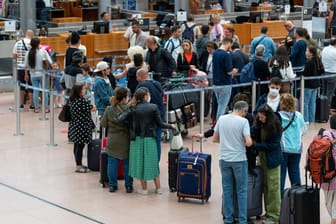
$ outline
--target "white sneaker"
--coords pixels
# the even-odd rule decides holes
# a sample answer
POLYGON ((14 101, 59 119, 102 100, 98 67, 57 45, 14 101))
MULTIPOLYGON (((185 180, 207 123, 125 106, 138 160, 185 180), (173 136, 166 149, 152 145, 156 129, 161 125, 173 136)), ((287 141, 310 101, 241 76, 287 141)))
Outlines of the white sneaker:
POLYGON ((136 192, 139 194, 144 195, 148 195, 148 190, 138 189, 136 192))
POLYGON ((155 193, 161 195, 163 193, 161 188, 159 188, 155 190, 155 193))

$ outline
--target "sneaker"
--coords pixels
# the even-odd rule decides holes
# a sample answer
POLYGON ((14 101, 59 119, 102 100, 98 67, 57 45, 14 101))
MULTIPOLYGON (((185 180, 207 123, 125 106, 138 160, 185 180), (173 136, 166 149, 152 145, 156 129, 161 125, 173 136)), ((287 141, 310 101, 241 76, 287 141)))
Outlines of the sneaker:
POLYGON ((34 106, 30 106, 29 109, 30 110, 34 110, 36 108, 34 106))
POLYGON ((24 105, 22 103, 20 106, 20 109, 24 109, 24 105))
POLYGON ((127 186, 126 189, 126 193, 132 193, 134 189, 133 188, 132 186, 127 186))
POLYGON ((155 193, 161 195, 163 193, 161 188, 159 188, 155 190, 155 193))
POLYGON ((148 195, 148 190, 138 189, 137 192, 139 194, 144 195, 148 195))
POLYGON ((109 188, 109 192, 112 192, 110 193, 117 191, 118 189, 118 187, 116 186, 112 186, 110 187, 109 188))

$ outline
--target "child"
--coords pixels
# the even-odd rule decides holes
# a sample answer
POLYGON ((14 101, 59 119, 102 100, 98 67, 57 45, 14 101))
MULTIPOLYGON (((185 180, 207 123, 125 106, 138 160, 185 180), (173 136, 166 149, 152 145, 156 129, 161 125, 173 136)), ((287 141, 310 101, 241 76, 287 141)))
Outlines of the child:
POLYGON ((92 78, 89 74, 89 73, 91 70, 90 66, 86 63, 81 65, 82 74, 78 74, 76 77, 76 83, 84 84, 84 87, 87 89, 85 99, 87 99, 89 102, 91 98, 92 88, 93 79, 92 78))
MULTIPOLYGON (((63 90, 64 90, 60 82, 61 78, 63 74, 58 63, 54 63, 52 64, 53 74, 52 79, 52 83, 51 85, 53 90, 57 92, 59 94, 63 94, 63 90)), ((62 97, 60 96, 54 96, 54 107, 59 108, 63 107, 62 106, 62 97)))

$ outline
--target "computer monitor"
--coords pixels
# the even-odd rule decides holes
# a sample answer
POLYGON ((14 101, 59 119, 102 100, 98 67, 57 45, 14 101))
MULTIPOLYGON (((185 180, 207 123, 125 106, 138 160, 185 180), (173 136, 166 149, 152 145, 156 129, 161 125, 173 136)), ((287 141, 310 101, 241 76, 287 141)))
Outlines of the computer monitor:
POLYGON ((96 33, 100 34, 105 33, 109 33, 109 27, 110 25, 108 21, 95 21, 93 24, 93 32, 96 33))

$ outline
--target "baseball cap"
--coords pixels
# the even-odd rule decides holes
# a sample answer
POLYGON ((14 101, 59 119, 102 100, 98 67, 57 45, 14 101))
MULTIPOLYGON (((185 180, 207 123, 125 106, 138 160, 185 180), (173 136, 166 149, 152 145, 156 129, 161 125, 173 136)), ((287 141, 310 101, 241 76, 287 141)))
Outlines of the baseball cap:
POLYGON ((96 70, 95 68, 94 72, 99 72, 108 68, 109 68, 109 67, 108 63, 104 61, 100 61, 96 66, 96 70))

